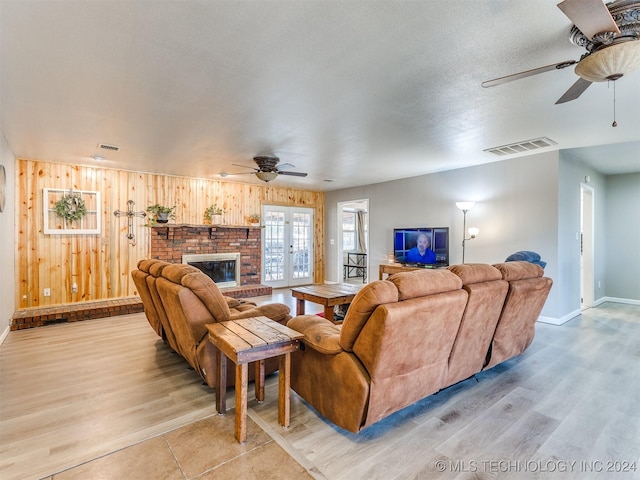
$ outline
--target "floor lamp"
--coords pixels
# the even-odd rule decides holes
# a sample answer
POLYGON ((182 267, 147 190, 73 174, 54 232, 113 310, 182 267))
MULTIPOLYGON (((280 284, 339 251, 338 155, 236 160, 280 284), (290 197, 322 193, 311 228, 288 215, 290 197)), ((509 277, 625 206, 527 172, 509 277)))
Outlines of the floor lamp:
POLYGON ((465 264, 465 251, 466 241, 475 238, 479 233, 479 229, 475 227, 470 227, 468 231, 470 237, 467 237, 466 220, 466 215, 469 210, 475 205, 475 202, 456 202, 456 206, 463 212, 463 229, 462 252, 462 263, 465 264))

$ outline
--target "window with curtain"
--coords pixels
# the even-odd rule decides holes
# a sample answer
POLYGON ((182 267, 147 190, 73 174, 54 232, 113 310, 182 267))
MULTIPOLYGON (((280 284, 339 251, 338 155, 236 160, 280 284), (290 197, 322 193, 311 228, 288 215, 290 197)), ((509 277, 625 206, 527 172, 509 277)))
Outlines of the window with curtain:
POLYGON ((357 250, 360 253, 366 253, 366 249, 368 233, 367 229, 366 212, 362 210, 358 210, 356 213, 356 228, 357 250))
POLYGON ((349 211, 343 210, 342 227, 342 242, 344 251, 355 251, 357 243, 356 242, 356 211, 349 211))

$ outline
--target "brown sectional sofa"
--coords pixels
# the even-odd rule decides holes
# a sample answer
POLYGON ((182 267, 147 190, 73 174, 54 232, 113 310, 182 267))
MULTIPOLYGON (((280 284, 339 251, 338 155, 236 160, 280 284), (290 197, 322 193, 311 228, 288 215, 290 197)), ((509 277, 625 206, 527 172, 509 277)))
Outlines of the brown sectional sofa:
MULTIPOLYGON (((131 272, 135 284, 144 306, 145 313, 152 328, 174 351, 184 357, 210 387, 215 388, 216 357, 214 347, 208 340, 208 332, 205 325, 209 323, 259 316, 266 316, 284 325, 291 317, 288 305, 275 303, 258 307, 253 302, 224 296, 210 277, 193 266, 181 264, 173 264, 158 260, 149 259, 138 262, 138 269, 131 272)), ((235 379, 234 363, 228 361, 227 384, 233 386, 235 379)), ((278 358, 265 362, 265 373, 272 373, 278 369, 278 358)), ((252 376, 253 369, 249 369, 252 376)))
POLYGON ((552 285, 551 279, 544 277, 540 266, 524 262, 509 262, 495 265, 473 264, 457 265, 446 269, 422 270, 395 274, 384 280, 369 283, 354 298, 340 327, 318 316, 304 315, 293 318, 286 325, 305 334, 302 349, 292 355, 291 384, 293 389, 322 415, 338 426, 356 433, 395 412, 429 395, 522 353, 533 340, 534 326, 552 285))

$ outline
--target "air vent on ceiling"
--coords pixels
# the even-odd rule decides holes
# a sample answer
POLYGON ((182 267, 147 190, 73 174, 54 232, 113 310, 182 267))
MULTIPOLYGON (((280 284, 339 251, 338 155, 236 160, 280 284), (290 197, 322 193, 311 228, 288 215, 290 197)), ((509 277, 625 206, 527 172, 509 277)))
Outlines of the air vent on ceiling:
POLYGON ((528 140, 510 144, 486 149, 483 151, 499 156, 504 156, 522 153, 541 148, 549 147, 558 144, 546 137, 541 137, 534 139, 528 140))
POLYGON ((120 148, 119 146, 101 143, 99 145, 98 143, 98 148, 105 149, 105 150, 116 151, 116 152, 120 150, 120 148))

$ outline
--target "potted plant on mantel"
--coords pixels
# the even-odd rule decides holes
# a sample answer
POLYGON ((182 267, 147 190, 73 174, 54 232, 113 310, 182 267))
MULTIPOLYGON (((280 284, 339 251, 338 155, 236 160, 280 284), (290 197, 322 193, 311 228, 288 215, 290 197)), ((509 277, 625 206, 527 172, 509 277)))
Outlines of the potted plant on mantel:
POLYGON ((224 214, 224 210, 216 205, 218 204, 214 204, 206 208, 204 212, 204 224, 222 224, 222 215, 224 214))
POLYGON ((260 226, 260 215, 256 214, 253 214, 248 216, 248 220, 251 226, 256 226, 254 227, 260 226))
POLYGON ((159 204, 155 204, 147 207, 146 211, 152 214, 152 216, 150 216, 148 225, 153 226, 159 223, 168 223, 169 219, 174 219, 175 215, 174 211, 176 207, 175 206, 169 207, 164 206, 159 204))

